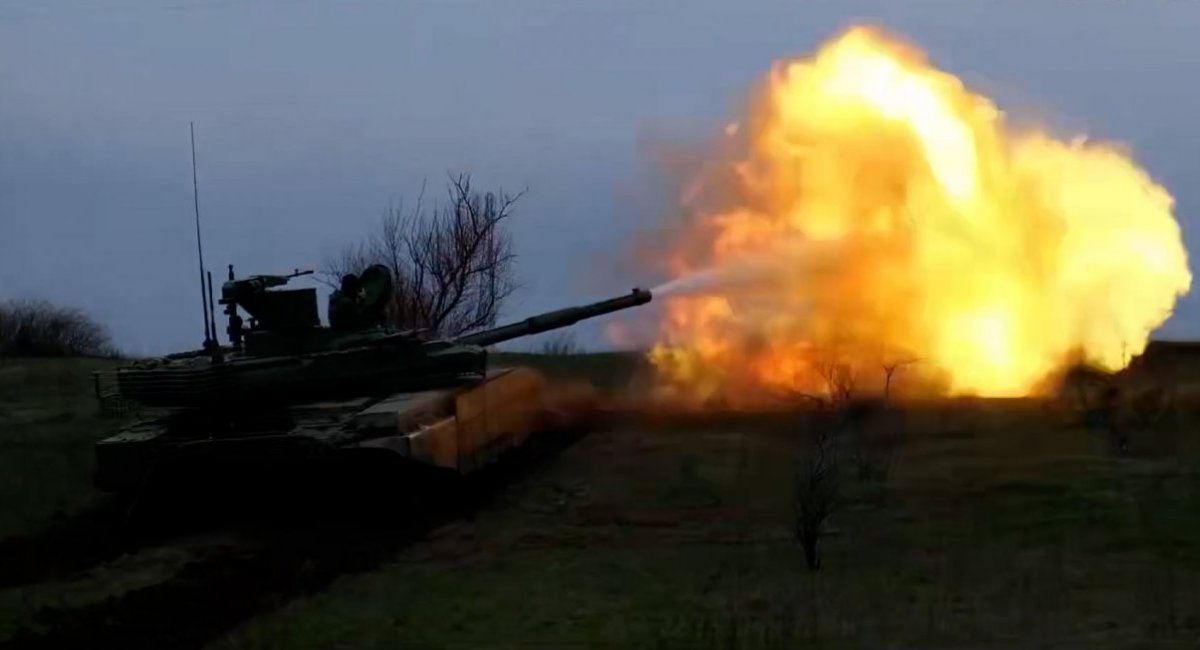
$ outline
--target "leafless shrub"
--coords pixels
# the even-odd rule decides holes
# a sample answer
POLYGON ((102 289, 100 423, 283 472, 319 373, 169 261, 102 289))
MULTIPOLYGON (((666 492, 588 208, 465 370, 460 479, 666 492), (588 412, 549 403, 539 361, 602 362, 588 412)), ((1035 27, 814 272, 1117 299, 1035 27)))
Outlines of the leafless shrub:
POLYGON ((1104 385, 1087 409, 1084 414, 1084 422, 1086 427, 1092 431, 1106 436, 1116 452, 1123 454, 1128 451, 1128 430, 1121 421, 1121 409, 1122 391, 1116 383, 1111 382, 1104 385))
POLYGON ((372 264, 382 264, 391 269, 395 284, 394 296, 388 312, 392 321, 400 329, 422 329, 436 335, 453 336, 495 324, 503 303, 517 288, 513 275, 515 256, 507 226, 515 205, 524 192, 512 195, 502 191, 480 193, 473 189, 469 175, 457 175, 448 179, 446 203, 428 205, 424 200, 424 189, 411 212, 404 212, 403 205, 385 210, 377 231, 360 242, 346 247, 326 261, 323 276, 326 282, 335 286, 343 275, 360 272, 372 264))
POLYGON ((820 426, 813 440, 811 448, 801 455, 796 464, 793 498, 793 530, 796 541, 804 548, 806 562, 809 569, 815 571, 821 567, 818 553, 818 544, 825 531, 825 522, 839 506, 839 482, 838 443, 836 431, 832 427, 820 426))
POLYGON ((584 351, 577 342, 573 333, 569 332, 558 332, 549 336, 542 344, 540 350, 542 354, 550 356, 564 356, 580 354, 584 351))
POLYGON ((848 404, 842 410, 842 429, 849 457, 859 479, 866 481, 887 481, 900 457, 905 435, 902 411, 888 404, 883 400, 858 399, 848 404))
POLYGON ((1058 385, 1058 400, 1077 423, 1083 423, 1091 428, 1107 426, 1113 393, 1117 390, 1114 379, 1110 374, 1083 364, 1077 364, 1069 368, 1063 373, 1058 385))
POLYGON ((42 300, 15 300, 0 303, 0 356, 17 357, 52 356, 113 356, 117 354, 106 328, 78 309, 56 305, 42 300))
POLYGON ((896 371, 905 366, 917 362, 916 358, 904 358, 906 359, 888 360, 882 363, 882 368, 885 374, 884 395, 885 400, 890 398, 891 390, 893 382, 893 377, 896 371))
POLYGON ((1163 385, 1152 384, 1136 392, 1131 401, 1130 406, 1136 424, 1143 428, 1153 428, 1162 424, 1170 417, 1174 410, 1173 392, 1163 385))
POLYGON ((849 365, 840 361, 835 355, 819 357, 814 364, 814 368, 826 384, 828 399, 835 404, 843 403, 850 400, 854 394, 856 383, 856 376, 853 368, 849 365))

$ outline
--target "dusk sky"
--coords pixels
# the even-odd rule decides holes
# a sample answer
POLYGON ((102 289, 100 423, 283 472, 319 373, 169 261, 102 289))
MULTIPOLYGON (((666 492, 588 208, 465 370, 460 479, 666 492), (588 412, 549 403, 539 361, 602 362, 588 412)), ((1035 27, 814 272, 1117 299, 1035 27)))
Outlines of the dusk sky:
MULTIPOLYGON (((195 121, 206 258, 215 275, 229 263, 247 275, 319 266, 323 258, 369 231, 389 202, 414 198, 425 178, 439 192, 447 171, 471 172, 478 186, 528 190, 513 225, 523 289, 505 310, 508 319, 654 284, 620 261, 635 234, 670 217, 655 201, 646 150, 667 133, 705 137, 735 116, 750 90, 776 59, 807 54, 843 28, 860 21, 878 24, 922 46, 937 66, 951 71, 1022 119, 1040 121, 1062 137, 1082 133, 1128 144, 1136 160, 1173 194, 1190 251, 1200 239, 1200 4, 1186 1, 1098 2, 885 2, 560 0, 385 2, 381 0, 72 0, 4 0, 0 2, 0 299, 34 297, 82 307, 109 325, 118 345, 133 354, 159 353, 200 344, 188 122, 195 121)), ((1192 292, 1158 336, 1200 338, 1200 302, 1192 292)), ((594 326, 580 334, 584 343, 600 345, 594 326)))

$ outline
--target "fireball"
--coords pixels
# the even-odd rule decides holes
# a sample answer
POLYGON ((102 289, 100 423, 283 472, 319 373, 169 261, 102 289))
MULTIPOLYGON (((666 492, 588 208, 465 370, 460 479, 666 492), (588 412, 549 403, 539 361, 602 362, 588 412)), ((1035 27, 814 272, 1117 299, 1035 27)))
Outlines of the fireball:
POLYGON ((680 201, 688 219, 668 258, 675 281, 664 287, 666 305, 659 338, 650 355, 665 393, 678 398, 749 403, 770 395, 827 395, 843 390, 893 390, 891 371, 903 366, 907 388, 946 394, 989 396, 1028 396, 1065 364, 1082 361, 1113 371, 1124 367, 1190 289, 1191 275, 1171 195, 1116 145, 1013 129, 995 104, 950 74, 933 68, 921 52, 876 29, 854 27, 827 43, 812 58, 777 63, 743 117, 725 128, 722 145, 680 201))

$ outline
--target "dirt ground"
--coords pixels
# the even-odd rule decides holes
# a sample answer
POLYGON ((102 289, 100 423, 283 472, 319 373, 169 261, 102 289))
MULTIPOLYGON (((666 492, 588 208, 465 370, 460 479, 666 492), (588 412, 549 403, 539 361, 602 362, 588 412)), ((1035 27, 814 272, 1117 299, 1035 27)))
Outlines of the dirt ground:
MULTIPOLYGON (((118 524, 113 504, 85 489, 89 442, 115 423, 88 410, 72 377, 80 370, 44 367, 19 381, 59 387, 42 393, 0 393, 0 442, 7 479, 4 534, 0 538, 0 647, 246 648, 811 647, 1189 647, 1200 635, 1200 437, 1192 425, 1196 415, 1182 406, 1154 426, 1131 430, 1128 453, 1118 454, 1104 434, 1064 423, 1061 414, 1031 401, 957 401, 909 408, 887 425, 903 433, 892 451, 890 471, 866 476, 849 459, 839 467, 839 501, 819 547, 822 569, 810 572, 793 534, 793 485, 822 421, 801 413, 706 418, 623 415, 585 434, 547 442, 452 496, 429 494, 430 511, 402 517, 382 506, 374 526, 275 520, 267 513, 167 530, 131 541, 118 524)), ((595 375, 596 368, 557 359, 550 371, 595 375)))

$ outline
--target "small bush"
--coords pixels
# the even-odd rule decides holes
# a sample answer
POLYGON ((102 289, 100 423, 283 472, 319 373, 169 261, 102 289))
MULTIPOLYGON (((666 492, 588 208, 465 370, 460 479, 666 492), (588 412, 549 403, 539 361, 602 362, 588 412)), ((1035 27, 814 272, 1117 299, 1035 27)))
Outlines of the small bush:
POLYGON ((116 350, 105 327, 77 309, 55 305, 45 301, 33 300, 14 300, 0 303, 0 356, 11 357, 51 357, 90 356, 107 357, 116 356, 116 350))
POLYGON ((1152 428, 1162 424, 1171 416, 1173 409, 1173 401, 1169 389, 1162 386, 1151 385, 1137 392, 1131 399, 1131 409, 1137 424, 1143 428, 1152 428))
POLYGON ((800 456, 795 465, 795 481, 793 489, 793 532, 795 540, 802 546, 808 568, 813 572, 819 569, 818 541, 824 534, 825 522, 840 505, 837 433, 831 427, 821 427, 817 431, 810 448, 800 456))
POLYGON ((1058 402, 1065 412, 1069 424, 1075 425, 1081 424, 1090 428, 1106 428, 1116 386, 1115 378, 1111 374, 1082 364, 1069 367, 1058 380, 1056 388, 1058 402))
POLYGON ((576 341, 573 334, 569 332, 559 332, 549 337, 541 346, 541 354, 552 356, 563 356, 580 354, 584 351, 576 341))
POLYGON ((902 411, 884 401, 859 399, 847 404, 841 411, 841 429, 846 440, 851 461, 860 480, 886 482, 898 461, 904 443, 905 431, 902 411))

